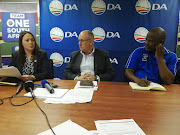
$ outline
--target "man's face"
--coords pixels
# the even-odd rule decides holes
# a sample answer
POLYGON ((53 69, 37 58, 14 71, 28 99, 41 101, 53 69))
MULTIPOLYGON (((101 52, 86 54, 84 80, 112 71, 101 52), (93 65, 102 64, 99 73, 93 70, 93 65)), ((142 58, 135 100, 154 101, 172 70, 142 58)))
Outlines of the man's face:
POLYGON ((92 42, 92 38, 91 40, 86 32, 81 32, 78 39, 79 41, 79 47, 82 52, 87 53, 91 52, 93 47, 92 42))
POLYGON ((156 49, 156 46, 160 43, 158 39, 155 34, 156 33, 149 32, 146 37, 145 43, 145 47, 146 51, 153 53, 155 53, 156 49))

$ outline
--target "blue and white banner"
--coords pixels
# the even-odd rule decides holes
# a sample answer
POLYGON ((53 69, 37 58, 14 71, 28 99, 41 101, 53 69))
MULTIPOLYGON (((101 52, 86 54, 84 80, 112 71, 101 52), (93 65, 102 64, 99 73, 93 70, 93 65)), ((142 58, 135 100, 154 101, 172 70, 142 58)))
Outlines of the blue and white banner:
POLYGON ((33 13, 15 13, 5 12, 1 12, 1 16, 2 30, 2 39, 6 42, 14 41, 18 41, 20 32, 23 31, 29 31, 33 33, 34 36, 35 34, 35 14, 33 13))
POLYGON ((124 81, 124 66, 127 59, 131 52, 136 48, 144 45, 146 35, 149 30, 155 27, 161 27, 166 30, 167 37, 164 46, 171 50, 171 51, 175 52, 176 48, 177 38, 178 19, 178 14, 180 2, 179 0, 110 0, 80 0, 76 1, 72 0, 40 0, 40 42, 40 46, 43 50, 47 51, 48 55, 54 62, 55 76, 62 79, 64 78, 64 70, 69 60, 70 53, 76 50, 79 50, 78 41, 78 37, 80 32, 84 30, 90 30, 95 34, 94 47, 106 50, 109 52, 111 62, 113 66, 115 73, 114 81, 124 81))

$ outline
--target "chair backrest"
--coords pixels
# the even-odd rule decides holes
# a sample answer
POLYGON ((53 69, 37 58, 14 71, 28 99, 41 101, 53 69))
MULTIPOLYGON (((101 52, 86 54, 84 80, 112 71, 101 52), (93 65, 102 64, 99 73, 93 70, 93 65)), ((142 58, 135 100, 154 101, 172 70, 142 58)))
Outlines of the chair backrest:
POLYGON ((50 65, 49 72, 50 70, 49 78, 47 79, 53 79, 54 77, 54 73, 53 60, 51 59, 49 59, 50 65))
POLYGON ((180 62, 179 59, 176 66, 177 74, 176 72, 175 82, 176 84, 180 84, 180 76, 179 78, 180 74, 180 62))
POLYGON ((0 49, 0 67, 2 67, 3 63, 2 63, 1 50, 1 46, 0 49))
POLYGON ((19 46, 13 46, 12 48, 12 52, 18 51, 19 50, 19 46))

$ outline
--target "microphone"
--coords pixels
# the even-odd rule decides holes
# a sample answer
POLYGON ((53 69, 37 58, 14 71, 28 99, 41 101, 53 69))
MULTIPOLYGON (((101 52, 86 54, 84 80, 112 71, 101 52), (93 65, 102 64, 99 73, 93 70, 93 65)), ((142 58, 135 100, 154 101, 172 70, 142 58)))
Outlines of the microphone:
POLYGON ((27 81, 26 81, 24 85, 26 91, 28 92, 32 92, 33 88, 34 90, 34 85, 33 81, 29 81, 31 80, 27 81))
POLYGON ((20 93, 24 86, 24 82, 20 82, 18 85, 17 90, 15 95, 18 95, 20 93))
POLYGON ((46 79, 45 79, 43 80, 42 80, 41 84, 43 88, 46 88, 51 94, 54 93, 54 89, 46 79))

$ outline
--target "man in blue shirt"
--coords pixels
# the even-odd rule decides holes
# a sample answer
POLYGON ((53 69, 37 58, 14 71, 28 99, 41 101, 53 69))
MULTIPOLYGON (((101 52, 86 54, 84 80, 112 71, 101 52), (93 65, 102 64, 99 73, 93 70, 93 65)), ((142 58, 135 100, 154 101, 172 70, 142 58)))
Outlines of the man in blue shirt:
POLYGON ((140 47, 134 50, 129 57, 129 58, 125 66, 125 76, 130 80, 136 83, 141 86, 147 86, 149 85, 151 81, 157 83, 163 83, 170 84, 174 82, 176 71, 177 58, 176 54, 175 54, 164 47, 163 46, 166 36, 165 30, 159 27, 158 28, 154 28, 149 31, 146 37, 145 45, 144 47, 140 47))

